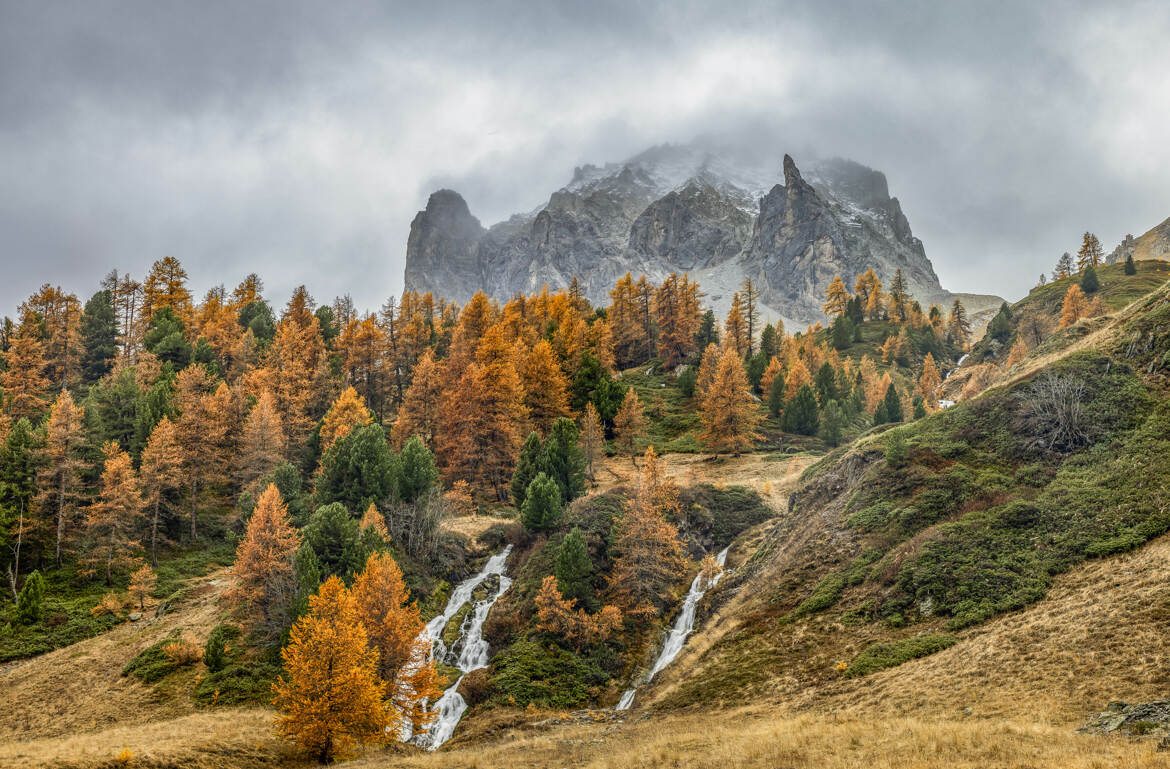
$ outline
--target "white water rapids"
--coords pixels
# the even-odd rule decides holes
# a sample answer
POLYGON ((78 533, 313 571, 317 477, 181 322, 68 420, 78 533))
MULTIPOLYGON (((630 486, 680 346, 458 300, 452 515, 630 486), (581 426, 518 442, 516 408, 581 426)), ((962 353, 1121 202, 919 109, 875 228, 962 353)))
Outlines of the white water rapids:
MULTIPOLYGON (((693 630, 697 605, 707 591, 718 583, 723 573, 722 569, 711 579, 709 584, 704 584, 702 571, 695 577, 685 598, 681 609, 659 655, 650 671, 639 684, 633 686, 624 692, 615 710, 626 710, 631 707, 638 687, 650 682, 657 674, 674 660, 682 649, 688 637, 693 630)), ((724 566, 729 548, 725 548, 717 555, 717 562, 720 567, 724 566)))
POLYGON ((432 750, 449 740, 468 705, 458 691, 459 684, 467 673, 487 666, 489 646, 482 636, 483 626, 493 605, 513 582, 504 575, 506 561, 513 547, 509 545, 490 558, 479 573, 465 580, 456 587, 442 613, 431 620, 423 632, 432 642, 432 659, 456 666, 461 672, 459 679, 445 691, 436 704, 439 714, 426 733, 418 738, 418 742, 432 750), (441 639, 443 629, 465 604, 472 600, 473 592, 492 575, 498 576, 499 582, 496 592, 475 603, 461 625, 459 638, 452 647, 458 648, 462 644, 458 657, 454 658, 441 639))
MULTIPOLYGON (((943 377, 942 382, 944 382, 948 379, 961 367, 968 356, 968 354, 963 354, 958 360, 954 369, 951 370, 943 377)), ((949 408, 955 405, 955 401, 943 399, 938 401, 940 407, 944 409, 949 408)))

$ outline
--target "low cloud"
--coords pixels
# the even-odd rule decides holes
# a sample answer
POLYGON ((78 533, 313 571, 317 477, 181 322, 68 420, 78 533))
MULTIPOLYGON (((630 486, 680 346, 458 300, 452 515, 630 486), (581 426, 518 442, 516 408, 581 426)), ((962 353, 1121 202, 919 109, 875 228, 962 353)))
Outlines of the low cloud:
POLYGON ((1090 228, 1110 247, 1128 232, 1138 233, 1170 215, 1170 145, 1164 139, 1170 120, 1170 11, 1158 4, 1003 4, 741 3, 733 15, 715 3, 528 3, 346 4, 344 16, 314 3, 220 5, 93 2, 0 5, 0 300, 7 313, 44 281, 87 295, 111 267, 141 275, 153 260, 169 254, 182 259, 197 291, 258 271, 277 306, 302 282, 322 301, 350 292, 360 307, 373 308, 400 290, 408 222, 438 185, 458 188, 485 225, 540 204, 582 163, 620 160, 654 144, 714 134, 762 152, 847 156, 884 171, 947 288, 1020 295, 1090 228))

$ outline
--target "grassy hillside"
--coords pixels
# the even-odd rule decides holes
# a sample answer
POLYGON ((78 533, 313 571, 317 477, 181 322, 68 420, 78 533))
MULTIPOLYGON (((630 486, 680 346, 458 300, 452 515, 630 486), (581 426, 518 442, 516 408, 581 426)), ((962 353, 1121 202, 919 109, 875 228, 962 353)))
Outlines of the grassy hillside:
MULTIPOLYGON (((759 550, 720 589, 730 626, 700 652, 687 678, 664 688, 663 704, 678 708, 716 701, 731 704, 759 692, 794 697, 931 654, 948 655, 981 633, 986 621, 1045 599, 1059 575, 1085 562, 1132 550, 1170 529, 1170 513, 1163 502, 1170 493, 1170 396, 1165 376, 1170 329, 1170 292, 1160 289, 1108 324, 1088 349, 1080 349, 1036 373, 922 420, 870 436, 830 455, 810 469, 786 516, 775 522, 759 550), (1050 448, 1036 442, 1048 429, 1027 403, 1047 376, 1082 387, 1075 397, 1079 438, 1050 448)), ((1087 713, 1104 703, 1087 701, 1076 705, 1087 713)))

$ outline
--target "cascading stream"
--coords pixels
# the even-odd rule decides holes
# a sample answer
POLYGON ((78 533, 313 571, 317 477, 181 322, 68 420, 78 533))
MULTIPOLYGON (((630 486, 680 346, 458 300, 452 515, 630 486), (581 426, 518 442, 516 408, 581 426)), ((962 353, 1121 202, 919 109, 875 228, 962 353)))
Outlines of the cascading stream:
MULTIPOLYGON (((721 569, 710 581, 708 585, 704 583, 702 571, 695 577, 685 598, 681 609, 657 659, 649 672, 642 681, 624 692, 615 710, 626 710, 631 707, 638 687, 648 683, 663 669, 675 659, 684 646, 688 637, 693 630, 697 605, 706 592, 717 585, 723 573, 721 569)), ((717 555, 717 562, 720 567, 724 566, 729 548, 725 548, 717 555)))
POLYGON ((456 726, 467 708, 467 704, 457 689, 466 673, 488 666, 489 658, 489 646, 482 636, 483 626, 492 607, 513 582, 504 573, 507 559, 513 547, 509 545, 490 558, 479 573, 458 584, 442 613, 431 620, 423 632, 432 642, 432 658, 456 666, 461 672, 459 679, 445 691, 436 704, 439 713, 426 734, 419 736, 418 742, 432 750, 438 748, 451 737, 456 726), (453 660, 441 637, 445 627, 464 605, 471 601, 475 590, 493 575, 498 577, 498 585, 494 593, 473 604, 473 608, 461 625, 459 637, 452 646, 460 649, 458 657, 453 660))
MULTIPOLYGON (((945 382, 961 367, 968 356, 968 354, 963 354, 958 360, 954 369, 950 370, 943 378, 941 382, 945 382)), ((941 408, 949 408, 955 405, 955 401, 943 399, 939 399, 939 404, 941 408)))

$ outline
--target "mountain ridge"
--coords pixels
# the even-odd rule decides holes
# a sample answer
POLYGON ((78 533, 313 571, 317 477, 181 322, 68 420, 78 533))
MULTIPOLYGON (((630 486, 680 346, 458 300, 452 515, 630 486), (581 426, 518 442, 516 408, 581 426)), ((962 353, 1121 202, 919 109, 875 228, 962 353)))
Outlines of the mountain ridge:
POLYGON ((959 295, 944 289, 883 173, 842 157, 810 162, 804 175, 790 155, 784 155, 780 175, 693 144, 655 146, 621 163, 577 166, 569 183, 551 194, 546 205, 484 228, 457 191, 438 190, 412 222, 405 269, 407 290, 438 292, 460 303, 481 289, 498 300, 547 286, 561 289, 577 277, 589 299, 603 304, 614 281, 628 271, 658 280, 673 272, 692 272, 710 290, 708 305, 723 313, 743 278, 751 278, 760 287, 763 312, 798 326, 826 321, 821 305, 827 284, 839 273, 850 282, 870 267, 887 283, 902 268, 913 296, 925 305, 964 296, 971 314, 1000 305, 1000 297, 973 294, 959 295))

